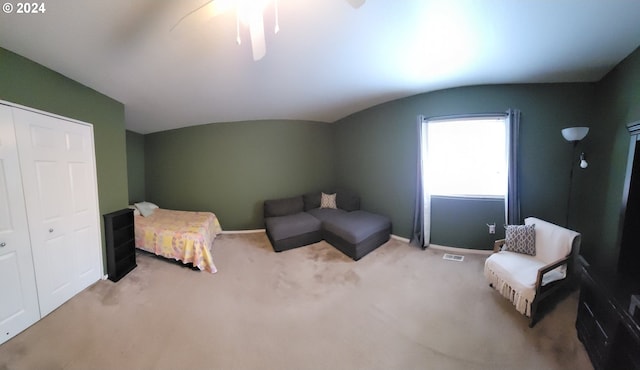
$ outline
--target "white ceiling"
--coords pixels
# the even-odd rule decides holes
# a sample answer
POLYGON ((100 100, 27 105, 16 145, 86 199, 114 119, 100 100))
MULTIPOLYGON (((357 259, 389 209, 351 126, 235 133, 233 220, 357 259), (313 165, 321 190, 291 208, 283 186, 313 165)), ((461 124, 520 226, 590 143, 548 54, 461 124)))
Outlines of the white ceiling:
POLYGON ((369 0, 356 10, 345 0, 278 0, 280 33, 273 35, 274 18, 272 5, 264 12, 267 52, 262 60, 253 62, 247 28, 241 28, 242 45, 236 45, 236 21, 233 11, 210 19, 205 13, 197 14, 170 30, 181 17, 203 4, 205 0, 45 0, 46 13, 25 15, 0 13, 0 45, 124 103, 126 128, 143 134, 175 128, 206 123, 263 119, 288 119, 332 122, 368 107, 394 99, 444 88, 478 84, 597 81, 640 45, 640 0, 369 0))

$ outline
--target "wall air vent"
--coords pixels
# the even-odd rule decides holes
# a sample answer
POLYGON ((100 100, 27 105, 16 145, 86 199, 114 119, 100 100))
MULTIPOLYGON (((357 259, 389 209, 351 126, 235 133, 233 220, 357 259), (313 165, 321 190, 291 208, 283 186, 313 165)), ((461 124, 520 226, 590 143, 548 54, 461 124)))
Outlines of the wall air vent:
POLYGON ((461 262, 464 260, 464 257, 465 256, 446 253, 443 255, 443 259, 446 260, 461 262))

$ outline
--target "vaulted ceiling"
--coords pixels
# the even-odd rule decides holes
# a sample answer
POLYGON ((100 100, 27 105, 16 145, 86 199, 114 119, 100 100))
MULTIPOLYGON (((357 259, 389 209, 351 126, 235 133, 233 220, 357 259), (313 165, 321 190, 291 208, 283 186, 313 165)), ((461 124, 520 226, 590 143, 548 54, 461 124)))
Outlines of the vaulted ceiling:
POLYGON ((276 13, 273 0, 267 6, 264 12, 266 55, 258 61, 253 60, 247 26, 240 25, 240 46, 236 42, 236 18, 234 10, 215 16, 200 11, 174 27, 180 18, 207 2, 203 0, 45 0, 45 14, 0 13, 0 46, 21 55, 124 103, 126 127, 141 134, 206 123, 266 119, 289 119, 331 122, 371 106, 398 98, 445 88, 481 84, 597 81, 640 45, 640 1, 630 0, 400 0, 368 0, 360 7, 351 6, 350 0, 277 0, 280 32, 273 34, 276 13))

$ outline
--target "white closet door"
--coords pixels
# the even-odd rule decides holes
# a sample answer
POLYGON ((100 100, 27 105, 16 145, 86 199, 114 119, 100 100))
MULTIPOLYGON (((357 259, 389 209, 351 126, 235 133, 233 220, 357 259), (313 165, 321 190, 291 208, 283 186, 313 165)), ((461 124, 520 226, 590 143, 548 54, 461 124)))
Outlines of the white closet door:
POLYGON ((41 314, 46 315, 86 287, 98 280, 102 276, 101 246, 97 205, 95 165, 93 150, 93 136, 91 127, 61 119, 14 108, 14 118, 26 203, 41 314))
POLYGON ((40 317, 32 257, 22 185, 11 108, 0 104, 0 345, 37 321, 40 317))

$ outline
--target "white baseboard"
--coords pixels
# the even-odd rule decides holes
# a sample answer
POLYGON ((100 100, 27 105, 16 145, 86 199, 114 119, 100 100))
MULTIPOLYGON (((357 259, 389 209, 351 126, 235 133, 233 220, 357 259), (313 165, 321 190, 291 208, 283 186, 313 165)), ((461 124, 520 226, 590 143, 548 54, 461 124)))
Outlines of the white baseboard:
POLYGON ((467 254, 473 254, 488 255, 492 254, 493 250, 483 250, 463 248, 444 246, 439 245, 435 244, 430 244, 429 247, 437 250, 441 250, 447 252, 467 254))
POLYGON ((410 239, 398 236, 394 234, 391 234, 391 238, 395 239, 402 242, 409 243, 410 243, 410 239))
MULTIPOLYGON (((484 250, 472 249, 453 247, 445 246, 434 244, 430 244, 429 247, 438 250, 449 252, 468 254, 475 254, 488 255, 492 253, 492 250, 484 250)), ((409 239, 392 234, 391 237, 392 238, 402 242, 409 243, 410 241, 409 239)))

